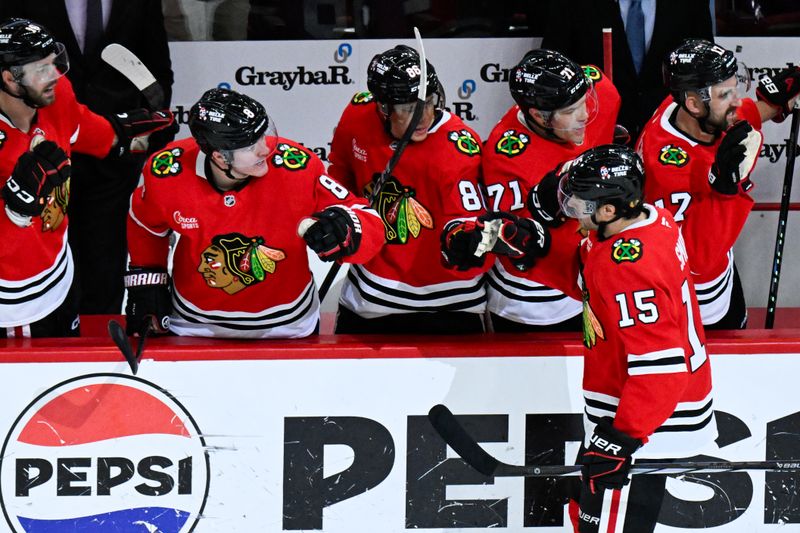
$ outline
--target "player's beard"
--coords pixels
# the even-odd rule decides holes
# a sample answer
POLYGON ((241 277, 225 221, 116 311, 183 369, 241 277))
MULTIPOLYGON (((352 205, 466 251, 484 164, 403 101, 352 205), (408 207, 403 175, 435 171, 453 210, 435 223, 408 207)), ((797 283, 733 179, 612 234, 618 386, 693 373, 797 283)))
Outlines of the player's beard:
POLYGON ((31 87, 23 86, 26 98, 29 103, 28 105, 35 104, 31 107, 45 107, 54 103, 55 99, 55 88, 57 81, 54 80, 39 91, 35 91, 31 87))
POLYGON ((726 130, 736 121, 736 107, 730 106, 725 112, 725 113, 718 116, 709 115, 705 122, 705 128, 706 132, 715 135, 717 135, 726 130))

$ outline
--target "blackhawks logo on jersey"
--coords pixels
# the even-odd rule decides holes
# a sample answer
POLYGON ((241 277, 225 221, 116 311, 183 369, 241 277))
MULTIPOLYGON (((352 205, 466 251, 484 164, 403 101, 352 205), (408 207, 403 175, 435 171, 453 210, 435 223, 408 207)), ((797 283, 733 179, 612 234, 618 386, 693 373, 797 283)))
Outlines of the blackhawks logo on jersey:
POLYGON ((434 229, 434 221, 429 211, 415 198, 416 193, 413 188, 404 186, 393 176, 389 176, 375 201, 375 208, 381 216, 384 225, 387 244, 405 244, 409 239, 409 235, 414 238, 418 238, 423 228, 434 229))
POLYGON ((612 258, 616 263, 631 262, 635 262, 641 258, 643 253, 643 244, 638 239, 632 238, 628 240, 623 238, 620 238, 615 241, 612 246, 612 258))
POLYGON ((583 340, 584 344, 587 348, 591 348, 597 344, 597 339, 605 340, 604 329, 594 313, 589 302, 589 291, 584 289, 583 294, 583 340))
POLYGON ((70 179, 67 179, 63 184, 53 189, 47 198, 47 201, 41 214, 41 232, 54 232, 60 227, 65 218, 70 195, 70 179))
POLYGON ((667 145, 661 148, 658 160, 663 165, 672 165, 680 168, 686 165, 689 160, 689 154, 679 146, 667 145))
POLYGON ((448 133, 448 139, 455 144, 457 150, 471 157, 472 156, 480 154, 481 149, 480 144, 472 134, 467 130, 462 129, 457 131, 452 131, 448 133))
POLYGON ((244 289, 265 280, 268 274, 272 274, 276 271, 277 263, 285 259, 286 255, 282 250, 266 247, 264 238, 260 236, 248 237, 239 233, 230 233, 213 237, 211 243, 201 254, 200 262, 197 270, 203 277, 207 285, 212 288, 221 289, 228 294, 235 294, 244 289))
POLYGON ((373 101, 374 97, 372 93, 368 91, 364 91, 362 92, 356 93, 353 97, 351 101, 353 105, 363 105, 369 103, 373 101))
POLYGON ((182 165, 178 158, 183 154, 182 148, 174 148, 170 150, 164 150, 159 152, 153 156, 151 164, 151 171, 154 176, 159 177, 165 177, 177 175, 182 171, 182 165))
POLYGON ((297 147, 284 143, 278 145, 277 150, 279 151, 273 157, 273 161, 276 166, 282 166, 293 171, 306 168, 307 165, 310 159, 309 153, 297 147))
POLYGON ((518 132, 514 130, 506 130, 501 136, 495 146, 496 153, 502 154, 510 158, 522 154, 525 150, 530 140, 529 136, 522 132, 518 132))
POLYGON ((594 84, 602 78, 602 74, 600 70, 596 67, 592 65, 583 65, 582 68, 586 77, 590 79, 594 84))

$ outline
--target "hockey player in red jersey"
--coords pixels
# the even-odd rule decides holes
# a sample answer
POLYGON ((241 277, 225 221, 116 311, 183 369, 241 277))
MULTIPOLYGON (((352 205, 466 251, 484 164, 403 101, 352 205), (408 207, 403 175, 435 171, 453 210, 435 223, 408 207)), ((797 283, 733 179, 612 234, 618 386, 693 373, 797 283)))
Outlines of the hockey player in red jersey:
POLYGON ((604 145, 581 154, 559 180, 558 202, 564 215, 578 220, 588 234, 579 248, 584 311, 584 371, 583 378, 585 439, 578 458, 583 467, 579 510, 570 509, 580 532, 615 532, 640 533, 654 531, 665 488, 665 477, 656 475, 637 476, 628 484, 632 456, 663 459, 688 457, 704 451, 712 451, 717 432, 712 407, 711 373, 685 246, 677 224, 667 210, 643 203, 643 165, 637 154, 624 146, 604 145))
MULTIPOLYGON (((477 180, 480 164, 481 142, 476 133, 444 108, 444 95, 433 66, 427 63, 427 98, 422 116, 393 172, 375 197, 374 207, 382 217, 387 244, 377 256, 364 264, 351 267, 341 293, 336 331, 350 333, 406 332, 425 333, 482 332, 486 301, 481 273, 488 267, 477 267, 462 271, 441 264, 440 233, 447 224, 482 215, 485 211, 477 180)), ((329 173, 357 194, 368 194, 377 174, 382 172, 411 119, 420 83, 420 58, 416 51, 406 46, 399 46, 374 56, 368 67, 368 91, 356 94, 343 113, 335 132, 331 148, 329 173)))
POLYGON ((15 336, 74 336, 79 334, 78 296, 72 287, 74 270, 72 255, 67 240, 70 164, 69 157, 72 150, 97 157, 124 156, 134 148, 144 148, 148 134, 168 126, 173 120, 170 113, 140 110, 106 118, 94 114, 76 100, 70 83, 64 75, 70 65, 65 50, 41 25, 24 19, 11 19, 0 24, 0 176, 7 178, 2 187, 5 214, 0 215, 0 230, 5 240, 0 253, 0 338, 15 336))
MULTIPOLYGON (((482 169, 490 210, 520 214, 532 189, 561 162, 572 159, 588 148, 612 142, 620 100, 617 90, 608 78, 596 67, 589 65, 582 67, 558 52, 546 50, 532 50, 510 73, 508 86, 517 105, 511 107, 494 128, 488 138, 482 160, 482 169)), ((525 271, 518 270, 509 257, 500 257, 486 275, 488 306, 495 331, 577 330, 581 328, 581 303, 551 287, 571 283, 577 278, 577 272, 544 261, 525 271)), ((552 253, 558 253, 558 249, 575 249, 581 239, 578 222, 548 217, 545 206, 533 206, 539 202, 533 192, 531 210, 538 221, 550 227, 552 253)), ((558 178, 550 174, 540 186, 554 188, 558 178)))
POLYGON ((745 327, 747 318, 746 306, 739 276, 734 264, 732 248, 754 203, 747 191, 752 187, 749 177, 757 159, 762 142, 761 125, 766 120, 782 120, 789 111, 800 89, 800 69, 793 67, 773 77, 761 77, 756 101, 741 96, 750 79, 731 51, 704 40, 687 40, 670 54, 664 65, 665 82, 671 94, 659 107, 653 117, 645 126, 637 144, 637 150, 643 158, 647 176, 645 198, 656 205, 668 209, 680 225, 694 217, 707 218, 708 224, 696 223, 683 231, 690 257, 703 323, 707 329, 736 329, 745 327))
POLYGON ((370 259, 383 246, 383 227, 377 213, 326 174, 321 160, 296 142, 277 136, 274 124, 262 105, 246 95, 223 89, 210 89, 189 111, 189 126, 193 136, 173 143, 151 157, 144 170, 144 183, 133 194, 127 231, 132 265, 124 281, 128 291, 126 314, 128 334, 143 333, 149 328, 157 333, 171 332, 179 335, 250 338, 301 338, 319 330, 319 301, 308 263, 307 245, 323 260, 359 262, 370 259), (180 236, 174 250, 171 285, 166 271, 170 232, 180 236))

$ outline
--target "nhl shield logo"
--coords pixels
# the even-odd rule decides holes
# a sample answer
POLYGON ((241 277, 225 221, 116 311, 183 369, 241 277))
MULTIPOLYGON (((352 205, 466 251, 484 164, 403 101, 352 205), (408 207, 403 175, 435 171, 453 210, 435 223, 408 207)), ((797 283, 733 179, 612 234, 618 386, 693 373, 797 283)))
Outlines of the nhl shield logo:
POLYGON ((226 194, 224 197, 224 205, 227 207, 233 207, 236 203, 236 199, 234 195, 230 194, 226 194))

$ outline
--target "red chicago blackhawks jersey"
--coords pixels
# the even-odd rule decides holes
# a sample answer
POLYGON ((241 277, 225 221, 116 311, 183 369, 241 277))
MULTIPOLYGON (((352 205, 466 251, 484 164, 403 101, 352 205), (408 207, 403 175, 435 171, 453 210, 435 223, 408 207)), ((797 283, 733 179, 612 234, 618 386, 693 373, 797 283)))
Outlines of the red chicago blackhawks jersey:
MULTIPOLYGON (((621 101, 616 88, 596 67, 588 65, 583 68, 587 76, 594 81, 598 105, 597 117, 586 127, 584 143, 580 146, 569 143, 559 143, 544 139, 529 129, 519 106, 513 106, 493 129, 486 143, 482 161, 482 170, 488 196, 488 208, 495 211, 505 211, 522 215, 529 190, 560 163, 572 159, 591 147, 612 142, 616 120, 621 101)), ((566 268, 565 264, 552 261, 541 261, 525 272, 519 272, 506 257, 499 257, 487 274, 488 311, 513 321, 533 325, 555 324, 581 313, 582 306, 580 302, 551 287, 573 286, 577 277, 577 268, 566 268)), ((581 241, 579 222, 569 219, 562 227, 550 228, 552 256, 571 255, 581 241)))
MULTIPOLYGON (((715 193, 707 181, 721 138, 710 144, 702 143, 678 130, 674 125, 679 106, 669 96, 660 106, 644 128, 637 144, 637 150, 643 160, 645 168, 645 200, 670 211, 682 229, 689 254, 703 322, 710 325, 718 321, 728 312, 733 284, 733 246, 745 223, 754 202, 748 193, 741 191, 736 195, 728 196, 715 193)), ((756 129, 761 129, 761 119, 755 103, 750 99, 744 99, 737 111, 740 118, 746 120, 756 129)))
MULTIPOLYGON (((462 311, 479 313, 485 311, 485 292, 480 268, 462 272, 444 267, 441 260, 440 233, 448 221, 484 214, 484 207, 477 180, 480 163, 481 142, 476 133, 455 116, 445 111, 438 115, 424 142, 410 142, 377 199, 376 209, 382 217, 387 244, 372 261, 351 268, 342 289, 340 304, 366 318, 416 311, 462 311)), ((363 194, 371 185, 374 174, 382 172, 391 156, 395 143, 387 133, 370 93, 358 93, 352 100, 341 117, 332 142, 329 173, 353 191, 363 194)))
POLYGON ((134 192, 128 222, 128 238, 132 266, 167 266, 168 234, 172 231, 179 235, 173 258, 173 312, 170 329, 180 335, 255 338, 286 338, 307 336, 313 332, 319 320, 319 303, 309 266, 305 241, 297 234, 299 222, 313 213, 333 205, 346 206, 355 211, 362 226, 360 249, 347 261, 363 261, 373 256, 383 243, 381 223, 374 211, 326 174, 322 162, 312 153, 293 141, 281 138, 270 160, 266 176, 253 178, 237 190, 219 192, 207 179, 210 162, 191 137, 174 143, 152 156, 143 170, 144 184, 134 192))
POLYGON ((668 211, 647 204, 647 218, 600 242, 594 231, 581 243, 582 284, 584 292, 584 368, 585 422, 587 439, 600 417, 614 417, 614 426, 629 435, 650 442, 640 451, 643 457, 685 457, 712 441, 717 435, 713 417, 710 364, 706 355, 704 335, 688 264, 687 254, 678 226, 668 211))
MULTIPOLYGON (((0 328, 29 324, 47 316, 64 301, 73 278, 73 262, 67 240, 67 206, 69 198, 69 180, 52 192, 40 217, 33 218, 31 226, 21 228, 12 223, 4 213, 0 214, 0 231, 5 239, 0 251, 0 328)), ((3 179, 2 186, 11 174, 20 155, 43 140, 53 141, 69 154, 72 150, 97 157, 104 157, 110 150, 114 137, 113 129, 107 121, 76 101, 70 82, 64 76, 56 83, 54 103, 38 110, 29 131, 20 131, 5 114, 0 113, 0 175, 3 179)))

